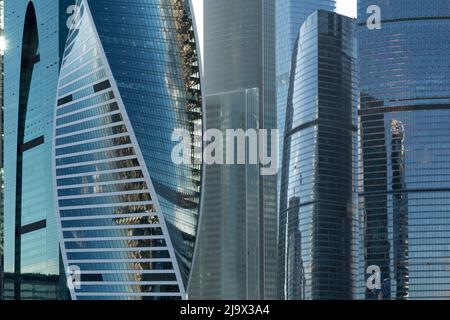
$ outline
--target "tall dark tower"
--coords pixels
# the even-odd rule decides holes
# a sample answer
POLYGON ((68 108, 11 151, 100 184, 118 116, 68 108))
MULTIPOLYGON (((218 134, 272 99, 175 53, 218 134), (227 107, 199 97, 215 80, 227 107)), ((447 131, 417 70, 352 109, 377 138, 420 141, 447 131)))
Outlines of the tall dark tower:
MULTIPOLYGON (((284 128, 286 120, 286 110, 291 69, 292 57, 299 29, 310 14, 319 9, 329 11, 334 11, 336 6, 336 0, 282 0, 276 2, 276 75, 277 97, 277 127, 279 130, 279 150, 278 150, 280 162, 282 157, 282 148, 284 136, 284 128)), ((281 178, 281 175, 278 175, 278 182, 281 178)))
POLYGON ((279 299, 353 299, 356 260, 355 243, 355 229, 356 213, 354 204, 355 198, 356 116, 357 104, 354 20, 335 13, 319 10, 309 16, 301 27, 293 57, 286 117, 286 129, 284 138, 281 189, 279 240, 279 299))

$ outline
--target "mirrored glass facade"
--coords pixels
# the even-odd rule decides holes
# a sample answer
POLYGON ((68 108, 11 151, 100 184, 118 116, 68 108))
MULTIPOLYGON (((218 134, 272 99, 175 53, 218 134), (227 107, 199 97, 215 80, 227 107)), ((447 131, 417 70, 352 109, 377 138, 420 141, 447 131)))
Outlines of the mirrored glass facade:
POLYGON ((81 285, 71 290, 72 299, 185 299, 196 239, 201 186, 201 159, 191 158, 189 164, 176 165, 171 158, 172 150, 179 143, 170 139, 175 129, 187 129, 191 140, 185 142, 194 151, 201 151, 202 113, 199 69, 194 29, 189 1, 131 0, 124 6, 122 1, 80 1, 76 2, 79 13, 68 36, 59 79, 54 128, 55 186, 64 263, 68 267, 81 270, 81 285))
MULTIPOLYGON (((276 297, 276 236, 277 232, 276 195, 276 176, 262 176, 260 165, 247 163, 240 165, 205 165, 204 193, 202 195, 202 207, 199 243, 189 295, 193 299, 272 299, 276 297)), ((276 129, 275 37, 275 0, 216 0, 204 2, 204 64, 205 76, 204 87, 206 128, 219 130, 224 134, 226 129, 276 129)), ((276 153, 268 144, 269 154, 276 153)), ((230 142, 225 140, 224 145, 230 142)))
POLYGON ((52 128, 54 104, 62 50, 68 31, 66 21, 70 16, 67 10, 72 1, 55 0, 41 1, 16 0, 5 2, 5 30, 8 46, 4 57, 5 61, 4 80, 6 94, 4 112, 4 175, 5 193, 4 198, 5 220, 5 237, 4 241, 5 255, 5 299, 55 299, 64 297, 66 291, 64 282, 60 283, 60 257, 53 197, 52 192, 52 128))
MULTIPOLYGON (((0 300, 4 299, 3 298, 3 285, 4 281, 3 264, 3 256, 4 252, 3 243, 3 232, 4 228, 3 217, 4 213, 3 208, 3 119, 4 91, 3 72, 4 68, 3 64, 4 48, 0 48, 0 140, 1 138, 0 145, 0 300)), ((4 40, 4 22, 3 18, 4 6, 3 0, 0 0, 0 41, 4 40)))
POLYGON ((276 2, 276 58, 277 112, 277 127, 280 131, 279 137, 280 141, 279 146, 279 155, 280 161, 282 156, 282 145, 284 134, 284 130, 286 119, 286 109, 290 74, 293 51, 300 27, 309 15, 315 11, 320 9, 328 11, 335 11, 335 0, 282 0, 276 2))
POLYGON ((383 291, 366 290, 364 278, 360 283, 360 297, 370 299, 450 299, 450 293, 450 125, 450 99, 448 89, 450 85, 450 3, 446 0, 396 0, 359 0, 358 48, 361 91, 360 205, 363 251, 360 274, 364 274, 367 267, 373 265, 379 266, 382 273, 383 291), (381 10, 381 29, 369 30, 365 20, 370 16, 365 12, 370 5, 377 5, 381 10))
POLYGON ((294 51, 288 98, 283 152, 279 231, 279 298, 288 300, 331 299, 353 299, 356 268, 356 240, 354 236, 356 229, 356 192, 355 182, 356 174, 357 94, 354 20, 334 13, 320 10, 310 15, 302 25, 294 51))

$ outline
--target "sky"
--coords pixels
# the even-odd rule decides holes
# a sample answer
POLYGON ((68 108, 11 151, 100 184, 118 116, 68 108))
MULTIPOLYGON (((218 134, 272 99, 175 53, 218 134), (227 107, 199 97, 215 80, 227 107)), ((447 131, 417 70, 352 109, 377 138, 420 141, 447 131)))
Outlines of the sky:
MULTIPOLYGON (((337 0, 337 12, 341 14, 356 18, 357 6, 357 0, 337 0)), ((280 1, 284 1, 282 0, 277 0, 280 1)))
MULTIPOLYGON (((203 52, 203 18, 202 20, 203 14, 203 2, 208 0, 193 0, 193 3, 196 20, 196 23, 198 27, 198 35, 200 39, 200 51, 203 52)), ((356 18, 357 12, 357 0, 337 0, 337 12, 341 14, 356 18)), ((286 1, 284 0, 276 0, 279 1, 286 1)), ((299 0, 297 1, 303 1, 299 0)))

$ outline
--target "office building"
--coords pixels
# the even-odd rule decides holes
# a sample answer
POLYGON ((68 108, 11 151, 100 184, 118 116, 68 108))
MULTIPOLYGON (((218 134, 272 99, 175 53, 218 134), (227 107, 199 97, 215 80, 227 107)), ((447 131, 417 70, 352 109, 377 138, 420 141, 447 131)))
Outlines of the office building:
POLYGON ((3 31, 4 27, 3 18, 4 5, 3 0, 0 0, 0 140, 0 204, 0 300, 3 300, 3 284, 4 280, 3 267, 3 227, 4 229, 3 216, 4 212, 3 211, 3 58, 5 46, 5 41, 3 31))
POLYGON ((354 297, 356 262, 356 194, 357 98, 356 67, 354 20, 332 12, 319 10, 310 15, 301 27, 294 50, 286 112, 286 128, 283 147, 279 232, 279 298, 289 300, 350 299, 354 297))
POLYGON ((68 0, 61 1, 53 0, 39 1, 16 0, 4 2, 5 35, 7 46, 4 57, 4 210, 4 266, 5 276, 4 295, 5 299, 59 299, 65 297, 66 291, 60 268, 60 253, 53 196, 52 165, 52 128, 55 99, 61 56, 68 30, 66 20, 70 18, 69 9, 73 2, 68 0))
POLYGON ((367 275, 360 282, 360 298, 375 299, 450 299, 450 257, 450 211, 450 101, 448 90, 450 83, 449 43, 450 37, 450 6, 447 0, 410 1, 360 0, 358 4, 358 50, 359 57, 361 142, 360 147, 360 197, 362 253, 359 273, 364 274, 369 266, 380 267, 382 287, 380 291, 366 288, 367 275), (373 14, 366 14, 370 5, 373 14), (377 28, 376 21, 381 23, 377 28))
POLYGON ((279 135, 279 156, 280 162, 282 157, 282 145, 284 134, 284 130, 286 119, 286 111, 289 82, 293 52, 300 27, 309 15, 315 11, 320 9, 328 11, 335 11, 335 0, 283 0, 281 1, 276 1, 276 58, 277 112, 277 128, 280 130, 279 135))
MULTIPOLYGON (((276 299, 276 256, 277 246, 276 175, 261 175, 262 165, 246 161, 245 164, 217 164, 205 166, 204 187, 199 233, 199 241, 189 295, 190 299, 276 299)), ((275 28, 275 0, 218 0, 204 2, 204 96, 206 129, 220 129, 225 134, 226 129, 276 129, 275 28)), ((268 143, 269 154, 276 154, 277 150, 271 150, 271 143, 268 143)), ((226 139, 225 145, 232 142, 226 139)))
POLYGON ((54 125, 54 185, 58 224, 64 267, 74 272, 68 274, 74 285, 70 290, 72 299, 185 299, 193 259, 199 213, 202 171, 201 156, 202 113, 199 64, 190 1, 176 0, 164 3, 158 0, 133 0, 125 2, 118 0, 78 0, 78 13, 67 39, 59 78, 54 125), (189 162, 178 165, 172 160, 172 150, 179 143, 171 139, 174 129, 183 129, 189 132, 189 141, 184 141, 193 152, 189 162))

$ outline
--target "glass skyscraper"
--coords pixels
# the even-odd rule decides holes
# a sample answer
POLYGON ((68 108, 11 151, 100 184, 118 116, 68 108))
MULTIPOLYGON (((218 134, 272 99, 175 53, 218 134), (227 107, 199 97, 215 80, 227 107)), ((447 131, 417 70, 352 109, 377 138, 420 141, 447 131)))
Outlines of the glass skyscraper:
POLYGON ((335 11, 335 0, 280 0, 276 2, 276 58, 277 112, 277 127, 280 131, 279 136, 280 141, 279 146, 279 155, 280 161, 282 156, 282 145, 284 134, 284 130, 286 119, 286 108, 293 51, 300 27, 309 15, 315 11, 320 9, 330 11, 335 11))
POLYGON ((4 102, 3 75, 3 71, 4 67, 3 64, 4 48, 5 44, 4 37, 4 24, 3 19, 4 5, 3 0, 0 0, 0 47, 0 56, 0 140, 0 204, 0 300, 4 299, 3 298, 3 285, 4 281, 3 264, 3 255, 4 251, 3 244, 3 231, 4 227, 3 218, 4 213, 3 208, 3 108, 4 102))
POLYGON ((52 0, 40 1, 16 0, 5 2, 5 30, 8 46, 4 58, 4 86, 6 94, 4 100, 4 181, 5 188, 4 201, 4 239, 5 299, 56 299, 65 297, 64 282, 60 283, 60 258, 54 202, 52 192, 52 128, 54 104, 60 64, 60 58, 68 30, 65 22, 70 16, 68 9, 73 2, 52 0))
MULTIPOLYGON (((276 176, 261 176, 261 165, 248 163, 239 165, 205 165, 204 191, 202 195, 202 207, 199 234, 199 242, 189 294, 191 299, 272 299, 276 297, 276 253, 277 249, 276 176)), ((275 0, 216 0, 204 2, 204 66, 205 74, 204 83, 205 113, 206 129, 220 129, 224 134, 226 129, 276 129, 275 32, 275 0)), ((276 154, 277 150, 269 150, 269 154, 276 154)))
POLYGON ((367 267, 374 265, 381 269, 383 285, 382 292, 366 290, 364 280, 360 284, 361 298, 378 299, 450 299, 450 121, 450 3, 446 0, 396 0, 359 0, 358 5, 358 37, 361 107, 360 113, 361 131, 360 167, 361 173, 360 202, 363 251, 360 273, 364 273, 367 267), (381 29, 369 28, 366 22, 369 16, 366 12, 370 5, 377 5, 381 12, 381 29))
POLYGON ((81 271, 81 285, 70 289, 72 299, 185 299, 188 285, 196 240, 202 177, 201 158, 202 113, 200 77, 195 30, 192 20, 190 0, 130 0, 125 3, 121 0, 79 0, 77 4, 78 12, 67 39, 59 78, 54 127, 55 132, 54 151, 55 196, 58 209, 59 230, 64 267, 81 271), (189 141, 184 142, 193 152, 188 164, 176 165, 171 158, 172 151, 178 142, 170 140, 175 129, 186 129, 189 133, 189 141))
POLYGON ((301 27, 294 51, 288 96, 283 153, 279 230, 279 298, 288 300, 319 299, 353 299, 356 265, 356 239, 354 235, 356 230, 356 166, 357 106, 355 20, 332 12, 319 10, 310 15, 301 27))

